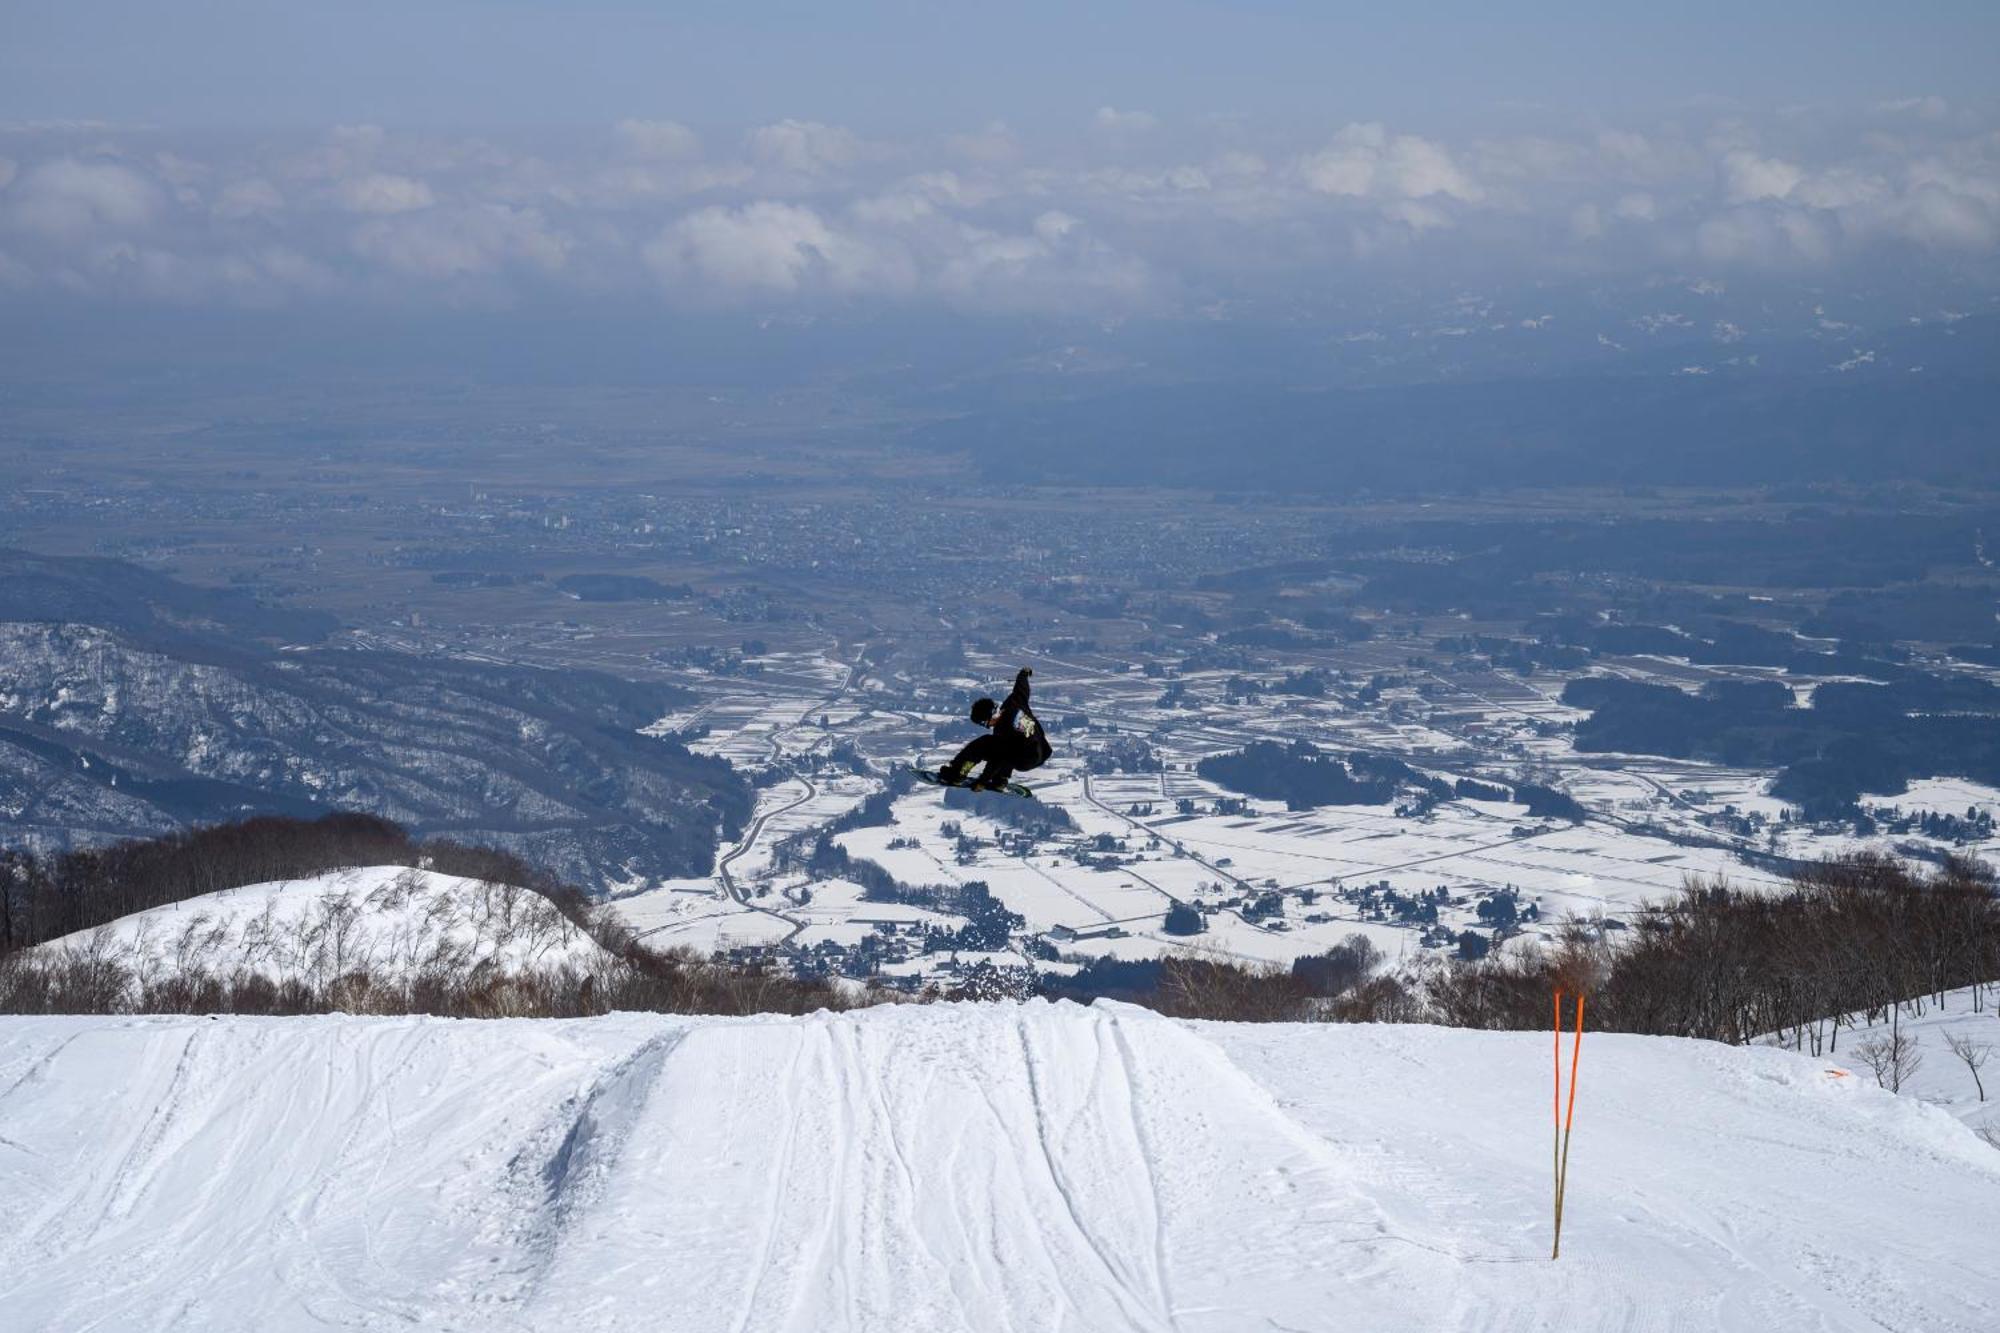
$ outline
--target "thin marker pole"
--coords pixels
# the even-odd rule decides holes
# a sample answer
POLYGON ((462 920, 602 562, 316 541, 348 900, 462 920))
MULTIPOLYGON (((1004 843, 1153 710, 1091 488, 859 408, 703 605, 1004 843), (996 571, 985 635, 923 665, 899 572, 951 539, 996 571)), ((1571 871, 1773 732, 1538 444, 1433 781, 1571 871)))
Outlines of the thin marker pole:
MULTIPOLYGON (((1560 1153, 1558 1161, 1554 1244, 1551 1259, 1559 1257, 1561 1225, 1566 1194, 1567 1159, 1573 1122, 1581 1039, 1583 1028, 1585 996, 1580 993, 1577 998, 1576 1020, 1567 1112, 1562 1128, 1560 1153)), ((1556 1035, 1556 1051, 1558 1066, 1560 1055, 1560 1028, 1559 1023, 1556 1035)))
MULTIPOLYGON (((1554 1134, 1552 1145, 1552 1181, 1553 1191, 1552 1206, 1554 1216, 1559 1219, 1561 1199, 1561 1074, 1560 1047, 1562 1030, 1561 1015, 1562 992, 1558 987, 1554 992, 1553 1118, 1554 1134)), ((1555 1243, 1559 1250, 1559 1224, 1558 1220, 1555 1243)))

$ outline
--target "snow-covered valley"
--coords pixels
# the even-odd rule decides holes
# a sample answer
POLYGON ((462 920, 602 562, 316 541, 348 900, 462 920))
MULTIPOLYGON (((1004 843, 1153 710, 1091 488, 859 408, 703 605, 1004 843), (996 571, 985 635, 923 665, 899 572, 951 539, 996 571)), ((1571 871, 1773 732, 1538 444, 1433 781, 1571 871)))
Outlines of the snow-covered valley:
POLYGON ((582 1021, 80 1017, 0 1019, 0 1307, 12 1328, 857 1329, 1748 1329, 1988 1330, 2000 1324, 2000 1275, 1988 1260, 2000 1208, 2000 1156, 1943 1110, 1883 1092, 1832 1062, 1765 1048, 1592 1033, 1584 1041, 1562 1260, 1550 1262, 1549 1037, 1402 1026, 1187 1024, 1125 1006, 900 1006, 787 1020, 624 1015, 582 1021))

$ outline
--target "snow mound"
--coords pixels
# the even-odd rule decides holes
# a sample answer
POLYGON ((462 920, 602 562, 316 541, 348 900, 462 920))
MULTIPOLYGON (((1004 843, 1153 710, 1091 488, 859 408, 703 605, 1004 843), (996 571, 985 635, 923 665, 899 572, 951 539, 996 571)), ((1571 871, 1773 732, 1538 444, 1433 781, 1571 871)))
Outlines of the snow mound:
POLYGON ((246 971, 280 981, 294 978, 322 985, 349 973, 365 970, 379 980, 403 982, 429 971, 459 977, 484 968, 510 973, 589 966, 607 956, 591 937, 562 915, 547 898, 524 889, 396 865, 341 870, 303 879, 267 882, 218 892, 133 914, 106 925, 38 945, 40 953, 86 954, 121 963, 132 971, 136 982, 198 968, 223 977, 246 971))
POLYGON ((1585 1044, 1562 1261, 1548 1262, 1548 1037, 1425 1028, 1182 1024, 1121 1005, 912 1006, 787 1020, 618 1015, 596 1020, 37 1018, 0 1020, 0 1308, 22 1327, 874 1330, 1598 1329, 1750 1330, 1878 1328, 1985 1331, 2000 1325, 2000 1280, 1986 1254, 2000 1211, 2000 1157, 1950 1117, 1784 1052, 1599 1034, 1585 1044))

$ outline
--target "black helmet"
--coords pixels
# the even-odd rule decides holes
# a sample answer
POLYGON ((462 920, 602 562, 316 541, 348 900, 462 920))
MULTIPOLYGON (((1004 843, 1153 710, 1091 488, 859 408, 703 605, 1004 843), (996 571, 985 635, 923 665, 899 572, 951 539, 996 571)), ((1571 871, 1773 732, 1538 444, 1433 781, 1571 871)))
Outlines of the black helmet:
POLYGON ((972 704, 970 714, 972 721, 983 726, 992 717, 998 706, 995 700, 989 697, 981 697, 972 704))

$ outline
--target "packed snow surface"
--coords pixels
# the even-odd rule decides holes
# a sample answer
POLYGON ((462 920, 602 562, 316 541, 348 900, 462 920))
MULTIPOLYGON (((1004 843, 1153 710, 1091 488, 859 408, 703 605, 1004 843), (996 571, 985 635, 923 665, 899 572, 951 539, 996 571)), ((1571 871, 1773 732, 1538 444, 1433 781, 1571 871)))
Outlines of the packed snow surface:
POLYGON ((10 1329, 242 1329, 1109 1330, 1980 1330, 2000 1329, 2000 1269, 1990 1258, 2000 1207, 2000 1155, 1945 1113, 1787 1051, 1599 1034, 1585 1036, 1562 1259, 1550 1262, 1550 1037, 1399 1026, 1183 1024, 1128 1007, 1035 1004, 884 1008, 852 1015, 724 1020, 624 1014, 597 1020, 26 1018, 0 1020, 0 1308, 10 1329))

